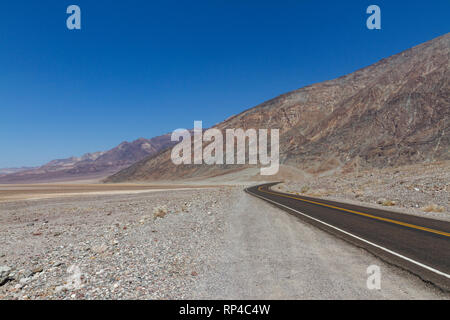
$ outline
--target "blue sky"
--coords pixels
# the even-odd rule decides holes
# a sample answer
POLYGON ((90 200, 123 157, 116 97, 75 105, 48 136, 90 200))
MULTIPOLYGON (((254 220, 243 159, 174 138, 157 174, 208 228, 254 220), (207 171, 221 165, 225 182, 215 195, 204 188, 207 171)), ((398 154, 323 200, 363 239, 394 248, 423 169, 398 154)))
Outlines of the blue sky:
POLYGON ((15 0, 3 3, 0 15, 0 167, 40 165, 52 159, 112 148, 123 141, 153 136, 193 126, 193 120, 202 120, 206 127, 280 94, 314 83, 338 77, 450 31, 450 1, 347 1, 247 1, 243 0, 173 1, 91 1, 78 0, 30 1, 15 0), (72 4, 79 5, 82 13, 82 29, 73 31, 66 29, 66 7, 72 4), (382 30, 367 30, 365 9, 373 3, 381 6, 382 30))

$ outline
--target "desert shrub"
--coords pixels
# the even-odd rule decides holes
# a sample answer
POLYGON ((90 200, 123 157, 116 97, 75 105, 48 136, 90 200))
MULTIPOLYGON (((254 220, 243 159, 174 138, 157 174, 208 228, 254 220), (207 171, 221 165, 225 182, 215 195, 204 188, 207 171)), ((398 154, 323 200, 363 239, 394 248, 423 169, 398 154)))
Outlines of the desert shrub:
POLYGON ((382 202, 382 205, 385 206, 395 206, 396 204, 396 202, 391 200, 386 200, 382 202))
POLYGON ((446 209, 442 206, 439 206, 435 204, 430 204, 426 206, 421 209, 425 212, 442 212, 446 209))
POLYGON ((168 211, 166 206, 158 206, 153 209, 153 213, 154 219, 158 218, 162 218, 166 215, 168 211))

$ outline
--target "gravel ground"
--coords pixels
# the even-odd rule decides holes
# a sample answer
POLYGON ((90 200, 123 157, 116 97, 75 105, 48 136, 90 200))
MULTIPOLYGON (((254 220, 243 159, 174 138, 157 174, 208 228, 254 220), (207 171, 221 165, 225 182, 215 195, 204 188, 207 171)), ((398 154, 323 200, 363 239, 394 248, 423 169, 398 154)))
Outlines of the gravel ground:
POLYGON ((330 176, 314 177, 298 182, 287 182, 274 187, 276 190, 307 195, 334 200, 381 208, 422 216, 450 221, 450 161, 443 162, 408 166, 350 173, 330 176))
POLYGON ((221 220, 230 207, 235 192, 230 188, 210 190, 179 190, 172 192, 156 192, 136 195, 90 196, 67 199, 38 200, 19 202, 0 203, 0 266, 11 267, 11 281, 0 287, 0 299, 179 299, 191 297, 193 288, 198 279, 210 266, 222 233, 221 220), (154 219, 153 209, 157 207, 167 208, 167 214, 162 218, 154 219))
POLYGON ((283 299, 449 299, 448 294, 443 293, 409 273, 386 264, 370 254, 311 226, 243 192, 241 187, 223 187, 201 190, 182 190, 125 195, 84 196, 75 198, 47 199, 0 203, 0 299, 222 299, 226 298, 283 299), (368 290, 366 268, 373 264, 380 266, 382 273, 381 290, 368 290), (154 218, 155 213, 164 217, 154 218))

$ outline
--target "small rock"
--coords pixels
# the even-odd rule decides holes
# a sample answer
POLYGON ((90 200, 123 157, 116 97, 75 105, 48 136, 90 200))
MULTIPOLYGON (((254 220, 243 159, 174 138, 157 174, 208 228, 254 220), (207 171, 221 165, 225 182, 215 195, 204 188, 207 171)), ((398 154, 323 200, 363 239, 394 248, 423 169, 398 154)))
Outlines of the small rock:
POLYGON ((98 245, 91 248, 91 249, 93 252, 98 254, 103 253, 108 250, 108 246, 104 244, 100 244, 102 245, 98 245))
POLYGON ((12 269, 10 267, 6 266, 0 266, 0 286, 4 285, 7 282, 11 280, 10 274, 12 269))
POLYGON ((41 273, 43 271, 43 267, 39 266, 31 270, 32 274, 35 275, 33 274, 41 273))
POLYGON ((61 286, 57 286, 55 289, 55 293, 59 293, 63 291, 67 291, 68 289, 66 286, 62 285, 61 286))

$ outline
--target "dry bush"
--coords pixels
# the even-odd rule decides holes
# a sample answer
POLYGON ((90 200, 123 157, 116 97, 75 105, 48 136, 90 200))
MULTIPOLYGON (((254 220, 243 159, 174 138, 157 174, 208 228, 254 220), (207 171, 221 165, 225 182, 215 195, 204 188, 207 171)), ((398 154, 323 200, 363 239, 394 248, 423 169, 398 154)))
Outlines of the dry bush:
POLYGON ((396 202, 391 200, 386 200, 381 204, 384 206, 395 206, 396 204, 396 202))
POLYGON ((153 213, 154 219, 158 218, 162 218, 166 215, 168 211, 166 206, 158 206, 153 209, 153 213))
POLYGON ((396 204, 396 202, 391 200, 383 199, 385 198, 381 198, 377 200, 377 203, 382 205, 385 206, 395 206, 396 204))
POLYGON ((425 212, 442 212, 446 209, 442 206, 439 206, 435 204, 430 204, 426 206, 421 209, 425 212))

